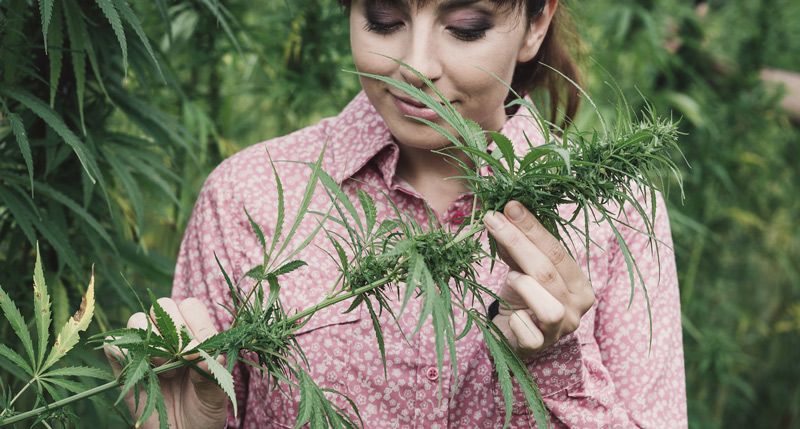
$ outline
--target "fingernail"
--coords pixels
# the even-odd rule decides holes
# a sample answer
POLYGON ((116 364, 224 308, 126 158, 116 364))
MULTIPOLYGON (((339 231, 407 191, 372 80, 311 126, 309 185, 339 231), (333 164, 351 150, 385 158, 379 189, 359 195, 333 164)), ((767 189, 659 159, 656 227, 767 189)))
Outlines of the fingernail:
POLYGON ((503 221, 500 215, 493 211, 488 211, 484 217, 484 222, 492 229, 500 229, 503 225, 503 221))
POLYGON ((524 212, 522 206, 519 202, 515 201, 510 201, 506 206, 506 212, 511 219, 515 221, 523 220, 524 212))
POLYGON ((516 271, 512 270, 510 270, 507 275, 507 277, 508 279, 513 281, 514 280, 520 276, 520 273, 516 271))

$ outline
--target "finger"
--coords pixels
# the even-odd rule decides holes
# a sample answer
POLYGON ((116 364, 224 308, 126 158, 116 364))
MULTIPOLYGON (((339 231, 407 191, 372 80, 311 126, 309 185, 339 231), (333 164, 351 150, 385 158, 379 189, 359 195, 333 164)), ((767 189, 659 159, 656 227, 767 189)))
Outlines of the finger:
POLYGON ((149 324, 152 331, 160 336, 160 333, 155 325, 156 324, 151 323, 147 316, 142 312, 137 312, 132 315, 129 319, 127 325, 128 328, 136 329, 140 329, 147 330, 149 324))
MULTIPOLYGON (((103 349, 104 353, 112 369, 114 376, 118 377, 122 370, 125 357, 125 353, 117 346, 107 343, 103 343, 103 349)), ((106 337, 106 341, 112 340, 112 337, 106 337)))
POLYGON ((209 314, 207 307, 199 300, 195 298, 188 298, 180 302, 178 308, 187 327, 192 334, 193 338, 199 342, 201 342, 214 335, 218 332, 216 327, 209 314))
POLYGON ((509 320, 509 326, 517 341, 517 348, 525 354, 534 352, 540 349, 544 344, 544 335, 534 323, 529 314, 526 310, 518 310, 513 313, 509 320))
POLYGON ((484 216, 484 221, 496 241, 504 246, 513 260, 517 263, 521 271, 534 277, 538 282, 558 295, 560 289, 567 291, 564 281, 553 264, 537 247, 531 240, 502 214, 491 211, 484 216))
POLYGON ((537 321, 537 325, 546 338, 556 336, 566 314, 566 310, 565 306, 532 277, 511 271, 506 278, 509 285, 523 300, 537 321))
POLYGON ((505 205, 504 212, 509 221, 517 227, 540 251, 553 265, 559 273, 568 287, 579 284, 583 276, 583 272, 559 240, 544 227, 535 216, 520 203, 512 200, 505 205))

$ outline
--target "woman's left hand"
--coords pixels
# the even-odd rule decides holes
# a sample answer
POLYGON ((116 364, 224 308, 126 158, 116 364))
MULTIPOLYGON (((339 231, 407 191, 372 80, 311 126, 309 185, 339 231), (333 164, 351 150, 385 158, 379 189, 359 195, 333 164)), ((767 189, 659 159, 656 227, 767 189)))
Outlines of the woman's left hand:
POLYGON ((504 214, 489 211, 483 220, 498 245, 498 253, 510 268, 506 281, 498 294, 502 299, 498 314, 493 320, 522 358, 527 358, 537 355, 552 345, 562 337, 573 332, 578 328, 581 318, 594 304, 595 296, 590 282, 579 266, 559 241, 543 227, 539 221, 519 202, 511 201, 504 207, 504 214))

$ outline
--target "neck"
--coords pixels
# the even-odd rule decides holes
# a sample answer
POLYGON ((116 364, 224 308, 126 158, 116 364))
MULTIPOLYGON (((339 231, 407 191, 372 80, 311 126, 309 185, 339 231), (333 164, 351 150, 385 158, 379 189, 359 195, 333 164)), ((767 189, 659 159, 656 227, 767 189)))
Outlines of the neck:
MULTIPOLYGON (((434 211, 442 214, 459 195, 469 190, 464 180, 450 178, 461 174, 455 160, 448 156, 428 149, 410 148, 399 144, 400 150, 396 174, 405 180, 418 192, 422 195, 434 211)), ((466 160, 463 153, 453 151, 452 154, 466 160)))

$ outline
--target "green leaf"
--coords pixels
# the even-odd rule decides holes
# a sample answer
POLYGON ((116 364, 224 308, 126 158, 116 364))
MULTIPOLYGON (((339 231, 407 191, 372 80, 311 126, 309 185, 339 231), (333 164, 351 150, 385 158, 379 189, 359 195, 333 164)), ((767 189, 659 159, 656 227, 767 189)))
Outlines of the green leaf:
POLYGON ((509 172, 513 175, 516 159, 516 155, 515 155, 512 142, 504 135, 498 132, 492 131, 488 131, 489 134, 495 142, 498 148, 502 154, 505 160, 508 167, 509 172))
MULTIPOLYGON (((48 31, 50 23, 53 10, 53 0, 39 0, 40 11, 42 32, 43 36, 43 40, 48 40, 48 31)), ((45 43, 45 52, 47 55, 47 46, 45 43)))
POLYGON ((0 342, 0 357, 5 358, 11 362, 31 376, 33 375, 33 371, 30 365, 16 352, 0 342))
POLYGON ((6 188, 0 183, 0 205, 9 211, 14 220, 28 239, 31 245, 35 245, 36 241, 36 236, 33 221, 39 218, 32 200, 22 191, 18 187, 6 188))
POLYGON ((94 158, 87 150, 84 144, 67 126, 56 112, 52 110, 49 106, 25 90, 18 88, 11 88, 0 85, 0 93, 5 95, 18 101, 30 109, 58 134, 73 150, 78 157, 82 165, 89 177, 92 183, 97 183, 95 177, 99 175, 99 171, 94 158))
POLYGON ((40 369, 43 371, 51 366, 59 360, 75 346, 79 339, 79 333, 86 330, 90 323, 94 313, 95 302, 94 291, 94 274, 92 274, 89 284, 80 306, 76 312, 65 324, 58 333, 54 344, 47 359, 40 369))
POLYGON ((159 398, 163 399, 160 389, 159 380, 154 371, 149 371, 148 375, 148 379, 145 385, 146 395, 147 396, 145 406, 142 413, 137 420, 135 427, 138 428, 149 418, 156 409, 159 398))
POLYGON ((75 78, 77 99, 82 132, 86 133, 84 110, 85 88, 86 88, 85 63, 87 36, 87 31, 80 10, 74 2, 74 0, 65 0, 63 4, 64 17, 70 42, 70 47, 71 61, 75 78))
POLYGON ((113 173, 113 177, 118 180, 128 197, 135 217, 137 228, 141 229, 141 225, 143 221, 144 215, 143 211, 144 205, 142 194, 139 185, 130 172, 129 168, 127 167, 116 153, 113 147, 101 146, 100 149, 109 165, 113 173))
MULTIPOLYGON (((37 191, 42 195, 49 197, 65 206, 85 222, 89 226, 108 244, 110 248, 116 251, 116 245, 106 230, 95 217, 90 214, 87 210, 66 195, 44 183, 36 181, 34 185, 37 191)), ((16 181, 20 182, 22 180, 13 176, 7 175, 3 177, 10 181, 16 181)))
POLYGON ((307 265, 306 261, 298 260, 294 260, 289 262, 288 262, 283 265, 275 270, 271 274, 277 277, 278 276, 286 274, 307 265))
POLYGON ((358 196, 363 210, 365 214, 366 228, 366 232, 367 234, 371 233, 373 229, 376 222, 377 214, 377 210, 374 203, 373 199, 365 192, 359 188, 358 192, 358 196))
POLYGON ((153 312, 155 316, 154 320, 155 324, 166 343, 169 347, 169 352, 178 353, 181 349, 180 339, 178 335, 176 324, 172 318, 159 303, 156 297, 151 290, 148 289, 148 293, 150 297, 153 312))
POLYGON ((200 0, 214 16, 219 24, 221 26, 231 42, 239 53, 243 53, 241 47, 228 22, 228 20, 223 14, 230 15, 224 7, 216 0, 200 0))
MULTIPOLYGON (((365 233, 364 227, 361 221, 361 219, 355 206, 347 195, 330 175, 323 170, 319 170, 319 180, 331 194, 335 197, 335 201, 339 202, 343 205, 350 215, 352 219, 351 220, 355 222, 361 232, 365 233)), ((341 219, 346 223, 349 221, 346 219, 341 219)))
POLYGON ((122 23, 115 7, 111 0, 96 0, 96 2, 110 24, 115 34, 122 53, 123 65, 123 70, 127 70, 128 64, 127 42, 122 23))
POLYGON ((55 103, 55 98, 62 70, 63 62, 63 27, 60 9, 57 2, 55 9, 55 15, 52 24, 52 28, 46 40, 46 46, 49 46, 50 50, 48 54, 50 70, 50 106, 53 107, 55 103))
POLYGON ((154 64, 159 75, 164 79, 164 76, 154 51, 144 30, 136 14, 135 14, 126 0, 114 0, 114 4, 121 14, 123 19, 131 26, 145 48, 154 64))
POLYGON ((103 380, 109 380, 113 379, 112 374, 105 370, 91 367, 77 366, 70 367, 65 367, 59 368, 49 371, 41 377, 68 377, 72 376, 79 377, 86 377, 95 378, 103 380))
POLYGON ((123 376, 124 382, 120 394, 115 402, 115 405, 120 403, 120 402, 134 386, 142 380, 150 368, 149 361, 146 355, 141 355, 129 362, 125 367, 123 376))
POLYGON ((36 251, 36 258, 33 281, 34 283, 34 310, 35 324, 37 329, 38 351, 37 367, 41 366, 45 356, 49 340, 49 332, 51 321, 51 307, 50 298, 44 276, 43 272, 39 247, 37 242, 36 251))
POLYGON ((12 131, 16 139, 27 168, 30 182, 31 195, 32 197, 34 192, 33 185, 33 175, 34 171, 33 167, 31 151, 23 121, 16 113, 9 113, 8 116, 12 131))
MULTIPOLYGON (((34 363, 36 362, 33 346, 29 331, 23 318, 16 305, 10 297, 0 285, 0 305, 6 318, 17 336, 20 340, 29 358, 29 362, 34 363)), ((33 367, 36 365, 30 365, 33 367)))
POLYGON ((218 385, 226 394, 232 402, 235 417, 238 413, 238 409, 234 387, 234 380, 232 374, 221 364, 204 350, 199 349, 198 352, 208 366, 209 371, 213 376, 218 385))
POLYGON ((285 220, 285 199, 283 186, 274 163, 268 150, 266 150, 275 181, 276 185, 278 205, 277 210, 277 218, 275 223, 275 227, 269 250, 265 255, 265 259, 269 259, 273 253, 280 238, 285 220))

